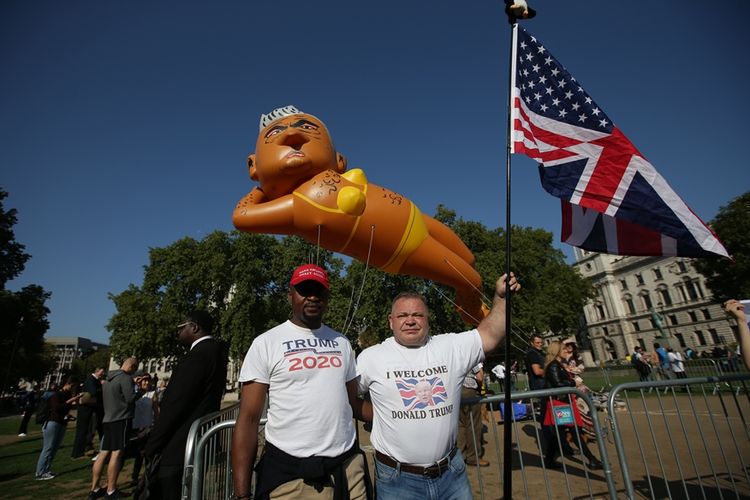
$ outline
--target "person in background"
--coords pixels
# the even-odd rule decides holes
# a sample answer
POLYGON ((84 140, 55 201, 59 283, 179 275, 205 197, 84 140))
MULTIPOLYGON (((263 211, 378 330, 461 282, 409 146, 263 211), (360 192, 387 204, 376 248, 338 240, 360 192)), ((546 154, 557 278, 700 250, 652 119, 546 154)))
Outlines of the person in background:
MULTIPOLYGON (((575 426, 580 437, 580 447, 585 457, 589 460, 587 467, 592 470, 601 469, 602 464, 587 447, 588 437, 583 431, 584 424, 577 406, 576 396, 567 394, 556 398, 551 397, 545 398, 545 404, 554 406, 546 409, 544 425, 551 429, 552 438, 546 440, 544 463, 547 468, 560 468, 560 464, 555 460, 559 454, 558 438, 564 444, 570 444, 577 441, 574 437, 571 429, 556 423, 553 409, 556 401, 565 404, 569 404, 574 417, 575 426)), ((575 387, 575 382, 572 375, 564 368, 564 364, 571 355, 572 350, 564 346, 558 341, 554 341, 548 344, 545 368, 545 378, 548 388, 575 387)), ((562 452, 567 454, 564 447, 562 452)))
POLYGON ((117 482, 123 463, 123 455, 129 440, 133 414, 136 400, 141 394, 134 391, 134 382, 132 376, 137 370, 138 362, 137 358, 128 358, 123 361, 120 370, 114 370, 110 372, 104 385, 102 395, 104 403, 104 434, 100 451, 92 468, 92 486, 88 496, 89 500, 104 497, 108 500, 114 500, 119 499, 121 495, 117 487, 117 482), (107 487, 103 488, 98 485, 108 458, 109 460, 107 467, 107 487))
POLYGON ((131 477, 131 487, 137 486, 140 473, 144 458, 145 450, 145 446, 154 421, 158 414, 158 405, 155 398, 155 391, 151 386, 151 376, 147 373, 139 379, 137 383, 142 396, 136 401, 132 427, 135 434, 130 440, 135 440, 135 453, 133 469, 131 477))
MULTIPOLYGON (((102 396, 101 379, 105 372, 104 367, 97 367, 84 380, 80 402, 77 408, 76 433, 71 453, 71 457, 75 459, 83 457, 87 447, 93 448, 93 434, 92 430, 97 428, 97 409, 101 402, 102 396)), ((100 440, 102 435, 100 432, 100 440)))
POLYGON ((725 312, 737 321, 738 333, 738 348, 741 356, 746 368, 750 370, 750 327, 748 324, 744 306, 740 301, 733 299, 724 303, 725 312))
POLYGON ((28 430, 28 424, 32 415, 36 410, 40 395, 39 386, 35 385, 32 390, 27 391, 23 401, 23 414, 18 433, 18 437, 26 437, 28 430))
POLYGON ((680 353, 675 351, 670 347, 667 349, 668 357, 672 371, 678 379, 687 378, 685 371, 682 357, 680 353))
POLYGON ((191 425, 198 418, 219 410, 226 383, 227 363, 227 355, 224 343, 213 337, 213 317, 205 310, 195 310, 188 313, 177 327, 176 333, 178 341, 189 350, 173 370, 170 382, 159 403, 159 415, 146 443, 145 456, 150 459, 160 456, 160 461, 156 475, 158 484, 154 486, 153 494, 159 494, 161 499, 179 499, 182 495, 181 489, 186 443, 191 425))
POLYGON ((57 451, 64 437, 69 418, 68 413, 77 402, 80 397, 71 393, 75 385, 73 378, 68 378, 64 382, 61 390, 50 389, 43 397, 48 399, 47 408, 48 413, 42 426, 43 438, 43 447, 36 466, 36 480, 50 480, 56 476, 51 470, 51 465, 57 451))
MULTIPOLYGON (((476 404, 461 405, 459 417, 459 424, 457 444, 463 455, 467 465, 486 467, 490 465, 489 461, 482 458, 483 454, 482 438, 483 426, 480 416, 480 406, 476 404)), ((464 379, 461 395, 461 399, 475 398, 481 396, 480 392, 483 386, 484 372, 483 363, 479 363, 471 369, 464 379)))

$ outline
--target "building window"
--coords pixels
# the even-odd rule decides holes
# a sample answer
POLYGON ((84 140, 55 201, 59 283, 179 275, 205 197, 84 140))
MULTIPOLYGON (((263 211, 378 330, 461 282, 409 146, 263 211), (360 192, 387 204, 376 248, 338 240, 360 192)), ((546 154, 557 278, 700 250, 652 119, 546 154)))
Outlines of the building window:
POLYGON ((703 294, 701 289, 697 281, 686 281, 685 286, 689 299, 694 301, 702 298, 703 294))
POLYGON ((667 315, 671 325, 673 325, 673 326, 678 324, 677 317, 675 314, 674 314, 667 315))
POLYGON ((685 348, 686 346, 686 344, 683 336, 681 333, 677 333, 676 332, 675 337, 678 341, 679 345, 681 348, 685 348))
POLYGON ((596 304, 596 308, 598 316, 598 319, 601 320, 605 319, 605 314, 604 309, 602 304, 596 304))
POLYGON ((645 307, 649 311, 653 306, 650 296, 648 292, 644 292, 641 296, 645 307))
POLYGON ((687 268, 686 264, 682 261, 678 261, 677 264, 678 268, 681 273, 684 273, 688 271, 687 268))
POLYGON ((640 347, 645 350, 646 348, 644 340, 642 338, 638 338, 637 341, 640 347))
POLYGON ((704 319, 711 319, 711 315, 710 314, 709 309, 705 308, 701 310, 701 311, 703 315, 704 319))
POLYGON ((625 300, 628 310, 630 314, 635 314, 636 312, 633 301, 631 297, 626 297, 625 300))
POLYGON ((624 290, 628 290, 628 287, 626 279, 621 279, 620 281, 621 289, 624 290))
POLYGON ((662 288, 658 290, 659 296, 663 305, 666 306, 671 306, 672 302, 671 297, 667 288, 662 288))
POLYGON ((695 335, 699 345, 702 346, 707 346, 706 341, 702 331, 696 329, 695 334, 695 335))
POLYGON ((639 323, 638 321, 634 321, 633 323, 632 321, 633 330, 637 332, 641 330, 640 327, 639 323))
POLYGON ((688 314, 689 314, 690 322, 694 323, 698 321, 696 313, 693 311, 689 311, 688 314))
POLYGON ((658 267, 657 267, 653 269, 654 277, 655 280, 659 280, 663 279, 662 273, 658 267))
POLYGON ((715 344, 719 344, 723 343, 721 338, 718 334, 716 330, 712 328, 708 330, 708 331, 712 341, 715 344))
POLYGON ((607 337, 609 334, 608 327, 604 326, 603 328, 602 326, 602 332, 604 337, 607 337))
POLYGON ((688 299, 687 294, 686 296, 685 290, 682 284, 676 284, 675 287, 679 293, 682 302, 686 302, 688 299))
POLYGON ((640 273, 636 273, 638 274, 635 274, 635 277, 638 285, 644 285, 644 281, 642 276, 640 273))

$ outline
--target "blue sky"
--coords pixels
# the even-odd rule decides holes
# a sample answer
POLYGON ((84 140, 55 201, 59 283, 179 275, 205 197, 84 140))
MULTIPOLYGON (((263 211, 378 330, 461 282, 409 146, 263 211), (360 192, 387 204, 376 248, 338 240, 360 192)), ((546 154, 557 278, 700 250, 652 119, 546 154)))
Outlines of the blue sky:
MULTIPOLYGON (((115 310, 107 295, 141 283, 149 247, 163 247, 184 236, 200 238, 215 230, 230 230, 232 207, 254 185, 247 175, 245 160, 255 147, 259 114, 289 103, 324 120, 351 167, 362 167, 371 181, 404 193, 429 214, 442 202, 462 216, 496 228, 505 222, 505 159, 509 33, 500 0, 450 1, 311 2, 187 1, 10 1, 0 3, 0 186, 9 193, 5 207, 19 210, 16 236, 32 256, 20 278, 10 283, 11 290, 35 282, 52 292, 49 336, 80 336, 107 342, 106 323, 115 310)), ((730 0, 709 8, 699 1, 621 2, 542 0, 532 4, 540 14, 524 26, 547 46, 698 215, 708 222, 722 205, 750 188, 741 151, 747 138, 750 102, 747 98, 750 1, 730 0)), ((513 158, 512 223, 545 228, 559 237, 559 202, 542 191, 534 161, 518 156, 513 158)))

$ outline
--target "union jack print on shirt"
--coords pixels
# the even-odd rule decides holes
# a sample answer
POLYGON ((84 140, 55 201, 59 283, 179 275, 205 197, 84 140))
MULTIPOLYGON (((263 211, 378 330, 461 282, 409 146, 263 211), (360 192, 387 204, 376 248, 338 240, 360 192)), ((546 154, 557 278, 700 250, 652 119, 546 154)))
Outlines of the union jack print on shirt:
POLYGON ((539 162, 541 181, 546 191, 562 200, 563 218, 562 240, 572 245, 598 252, 626 255, 728 256, 727 251, 711 230, 698 218, 580 85, 538 40, 521 27, 515 26, 512 63, 512 130, 511 152, 524 154, 539 162))
POLYGON ((431 406, 435 406, 446 401, 448 396, 441 378, 435 376, 434 378, 422 379, 411 378, 407 379, 397 379, 395 383, 403 402, 404 406, 407 410, 418 409, 422 409, 431 406))

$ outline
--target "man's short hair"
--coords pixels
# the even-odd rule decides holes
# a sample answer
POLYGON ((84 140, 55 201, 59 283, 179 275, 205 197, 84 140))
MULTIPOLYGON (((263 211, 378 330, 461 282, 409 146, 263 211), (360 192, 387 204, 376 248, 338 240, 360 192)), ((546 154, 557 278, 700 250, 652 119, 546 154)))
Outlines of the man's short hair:
POLYGON ((429 309, 426 299, 423 295, 416 292, 408 291, 404 291, 406 292, 401 292, 393 299, 391 309, 392 310, 396 302, 403 299, 416 299, 421 301, 425 306, 425 307, 429 309))
POLYGON ((212 331, 213 325, 213 319, 209 313, 203 310, 193 310, 186 315, 186 320, 191 321, 197 324, 205 335, 210 335, 212 331))
POLYGON ((537 338, 543 341, 543 337, 541 335, 537 334, 532 334, 529 340, 530 342, 530 343, 534 341, 534 339, 538 339, 537 338))

